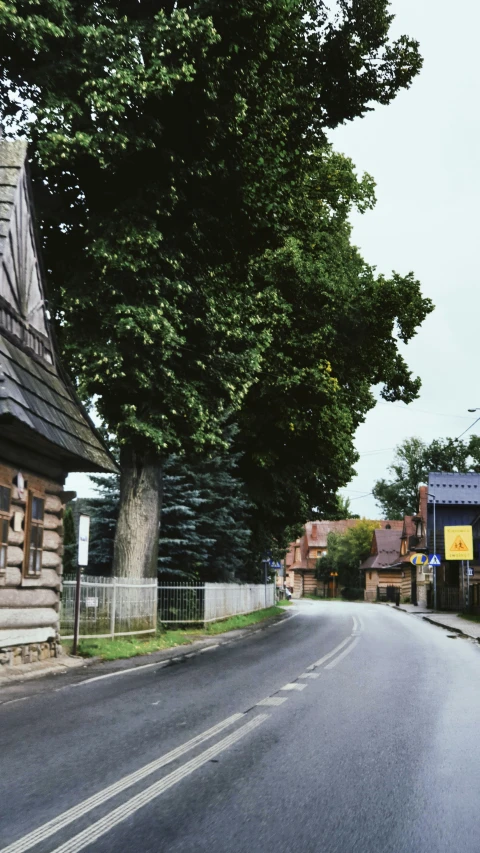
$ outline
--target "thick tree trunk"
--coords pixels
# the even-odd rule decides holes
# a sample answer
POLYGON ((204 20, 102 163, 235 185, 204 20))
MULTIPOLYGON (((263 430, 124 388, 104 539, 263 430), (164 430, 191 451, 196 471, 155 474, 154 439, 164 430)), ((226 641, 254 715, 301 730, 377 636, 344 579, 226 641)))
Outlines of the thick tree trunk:
POLYGON ((153 453, 142 453, 129 446, 123 446, 120 453, 121 476, 120 481, 120 505, 114 545, 113 575, 118 577, 141 578, 156 578, 157 570, 158 547, 161 495, 162 467, 158 456, 153 453))

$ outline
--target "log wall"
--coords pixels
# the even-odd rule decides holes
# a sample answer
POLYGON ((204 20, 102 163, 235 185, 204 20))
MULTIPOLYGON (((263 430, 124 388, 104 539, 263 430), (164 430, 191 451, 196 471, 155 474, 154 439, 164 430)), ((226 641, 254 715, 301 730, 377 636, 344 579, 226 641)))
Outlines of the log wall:
POLYGON ((21 471, 25 481, 25 489, 21 493, 13 481, 19 471, 0 462, 0 484, 11 488, 10 520, 6 571, 0 573, 0 664, 13 665, 27 663, 57 655, 61 651, 58 632, 63 550, 63 514, 67 497, 63 491, 63 483, 44 478, 25 470, 21 471), (39 577, 23 577, 23 570, 25 539, 25 522, 29 488, 45 499, 44 530, 41 573, 39 577))

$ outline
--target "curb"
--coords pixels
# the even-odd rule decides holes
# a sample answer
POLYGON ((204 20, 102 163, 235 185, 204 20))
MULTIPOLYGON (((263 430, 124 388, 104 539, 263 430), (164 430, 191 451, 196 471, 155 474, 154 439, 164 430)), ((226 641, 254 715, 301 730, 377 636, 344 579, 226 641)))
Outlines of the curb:
MULTIPOLYGON (((9 667, 10 671, 5 675, 0 675, 0 688, 35 679, 53 675, 62 675, 78 669, 82 667, 87 667, 99 661, 99 657, 93 657, 89 659, 80 658, 65 655, 61 657, 67 659, 62 661, 62 658, 57 658, 55 664, 34 670, 19 671, 9 667)), ((36 666, 34 664, 29 666, 36 666)))
POLYGON ((81 674, 77 671, 97 664, 105 670, 103 677, 158 664, 166 665, 181 662, 211 648, 218 648, 261 632, 275 625, 293 618, 295 614, 285 613, 280 613, 247 627, 230 631, 190 643, 130 658, 120 658, 114 661, 103 661, 99 657, 87 658, 68 658, 69 664, 58 664, 40 671, 16 672, 0 678, 0 688, 11 686, 38 678, 68 674, 71 670, 75 674, 81 674))
POLYGON ((423 619, 428 622, 436 626, 440 627, 453 633, 455 633, 462 637, 468 638, 480 643, 480 637, 473 636, 466 633, 460 629, 451 626, 435 620, 428 617, 424 615, 423 619))

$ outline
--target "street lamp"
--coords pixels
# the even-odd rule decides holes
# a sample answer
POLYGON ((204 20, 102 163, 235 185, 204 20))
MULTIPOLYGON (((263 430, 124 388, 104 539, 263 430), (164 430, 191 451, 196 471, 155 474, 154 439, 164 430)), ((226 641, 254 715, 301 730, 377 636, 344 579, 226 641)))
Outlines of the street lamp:
MULTIPOLYGON (((435 557, 436 555, 436 496, 433 494, 427 492, 427 496, 433 499, 433 526, 434 544, 433 549, 435 557)), ((436 572, 436 565, 433 566, 434 596, 434 610, 438 609, 437 608, 437 595, 436 572)))

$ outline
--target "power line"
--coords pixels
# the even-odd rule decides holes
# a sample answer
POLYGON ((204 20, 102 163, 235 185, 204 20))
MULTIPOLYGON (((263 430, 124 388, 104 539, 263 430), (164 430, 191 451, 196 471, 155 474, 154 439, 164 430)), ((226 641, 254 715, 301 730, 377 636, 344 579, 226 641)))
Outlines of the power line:
POLYGON ((444 417, 462 419, 467 419, 468 416, 464 416, 451 414, 434 412, 430 410, 424 410, 414 406, 403 404, 396 405, 385 401, 377 400, 377 405, 383 405, 388 406, 394 411, 408 411, 412 413, 417 413, 415 412, 426 414, 433 415, 437 417, 444 417))
POLYGON ((463 432, 457 437, 457 440, 461 438, 466 433, 479 421, 480 421, 480 417, 479 417, 463 432))

